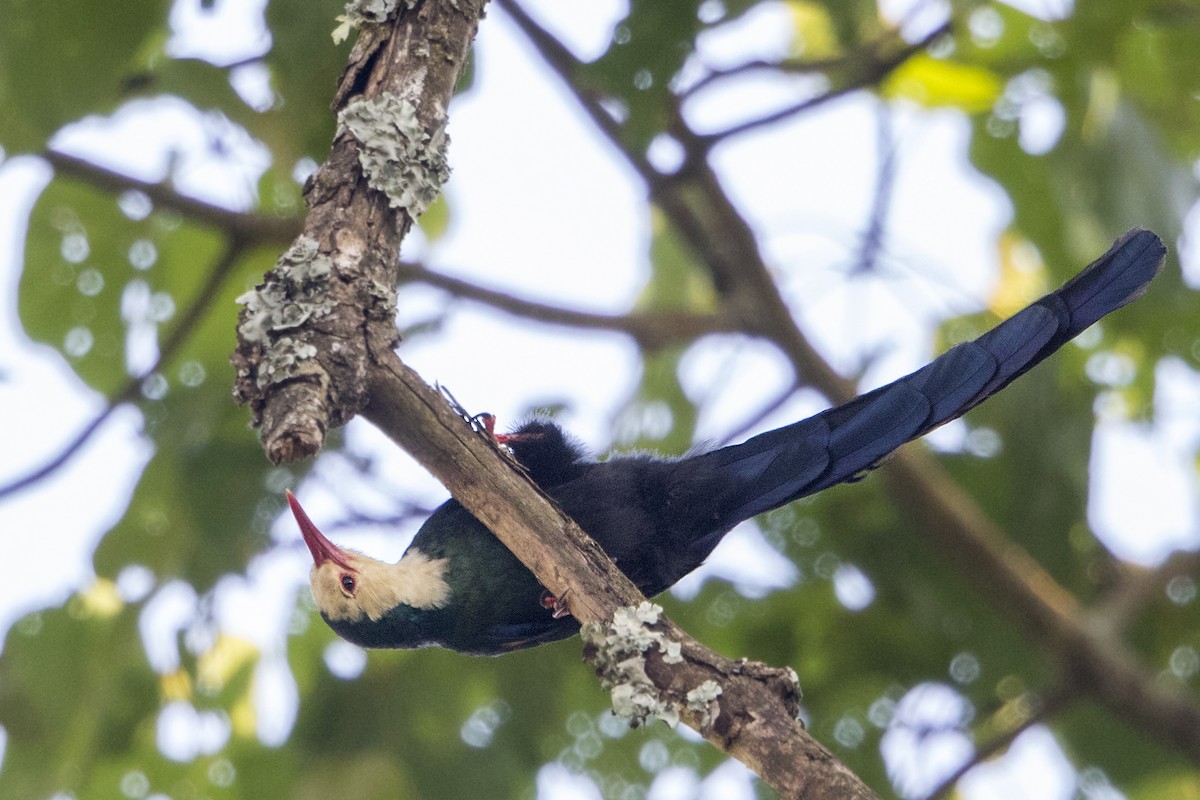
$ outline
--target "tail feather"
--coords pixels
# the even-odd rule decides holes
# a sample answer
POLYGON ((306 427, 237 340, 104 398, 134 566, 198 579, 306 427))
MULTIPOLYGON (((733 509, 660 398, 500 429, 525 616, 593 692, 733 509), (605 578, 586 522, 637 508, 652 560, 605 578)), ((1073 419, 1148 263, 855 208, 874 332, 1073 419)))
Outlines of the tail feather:
POLYGON ((1135 229, 1125 235, 1106 253, 1063 286, 971 342, 958 345, 918 371, 813 417, 699 457, 706 467, 715 470, 722 486, 718 515, 727 526, 857 476, 904 443, 962 415, 1021 375, 1102 317, 1141 296, 1161 268, 1166 249, 1159 238, 1150 231, 1135 229))

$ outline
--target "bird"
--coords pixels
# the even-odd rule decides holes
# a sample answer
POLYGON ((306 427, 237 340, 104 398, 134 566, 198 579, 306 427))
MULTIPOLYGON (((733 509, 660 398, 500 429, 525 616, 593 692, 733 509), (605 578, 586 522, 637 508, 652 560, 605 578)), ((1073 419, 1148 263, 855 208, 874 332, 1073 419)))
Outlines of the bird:
MULTIPOLYGON (((858 480, 895 449, 958 417, 997 392, 1107 314, 1140 297, 1161 269, 1167 248, 1154 232, 1134 228, 1071 280, 972 341, 956 345, 919 370, 813 416, 735 444, 672 459, 633 453, 596 461, 555 422, 541 417, 528 420, 509 433, 493 434, 544 493, 581 526, 647 597, 663 592, 702 563, 726 533, 742 521, 839 483, 858 480)), ((390 563, 335 545, 318 530, 290 490, 286 496, 314 562, 310 574, 312 595, 323 619, 341 637, 364 648, 408 648, 439 646, 474 655, 497 655, 571 637, 580 625, 495 536, 455 499, 447 500, 427 518, 398 562, 390 563)))

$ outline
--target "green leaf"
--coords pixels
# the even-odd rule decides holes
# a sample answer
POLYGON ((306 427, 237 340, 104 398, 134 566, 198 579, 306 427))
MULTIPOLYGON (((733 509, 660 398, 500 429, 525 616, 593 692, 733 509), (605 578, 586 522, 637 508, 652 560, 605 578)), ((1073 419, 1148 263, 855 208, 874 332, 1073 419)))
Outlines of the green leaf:
POLYGON ((792 17, 797 45, 792 49, 798 54, 810 59, 824 59, 837 55, 840 51, 840 44, 829 9, 818 3, 807 0, 791 0, 785 4, 792 17))
POLYGON ((990 110, 1001 95, 1003 84, 999 77, 988 69, 936 58, 923 53, 910 57, 886 78, 881 88, 884 96, 890 98, 904 98, 930 108, 953 106, 971 115, 990 110))
POLYGON ((664 129, 668 121, 666 101, 670 96, 672 81, 694 49, 694 37, 704 27, 699 18, 699 0, 690 0, 682 3, 635 3, 630 6, 628 15, 615 26, 611 47, 598 60, 581 66, 582 79, 601 88, 607 96, 619 100, 628 113, 623 132, 626 139, 635 149, 644 150, 656 134, 664 129))
POLYGON ((420 216, 417 221, 420 228, 430 242, 435 242, 444 236, 449 227, 451 220, 450 207, 444 192, 440 192, 427 209, 420 216))
POLYGON ((135 56, 147 40, 164 30, 163 4, 154 0, 131 0, 116 10, 110 7, 101 8, 88 0, 67 0, 50 4, 25 0, 0 0, 0 108, 6 109, 0 142, 9 152, 36 152, 44 149, 48 139, 64 125, 86 115, 111 111, 121 102, 139 71, 135 56))
POLYGON ((42 194, 31 216, 17 306, 28 335, 60 350, 80 376, 96 390, 109 395, 128 380, 126 340, 133 326, 171 326, 175 316, 193 300, 220 252, 221 240, 209 231, 183 224, 173 212, 158 212, 133 220, 121 210, 120 199, 73 180, 53 180, 42 194))
POLYGON ((77 596, 64 607, 29 615, 10 630, 0 662, 0 723, 8 733, 4 763, 0 776, 0 794, 6 797, 46 797, 61 791, 83 796, 117 795, 117 786, 95 787, 93 778, 101 763, 128 762, 125 754, 138 747, 157 707, 154 675, 147 670, 138 634, 136 607, 98 607, 77 596), (83 793, 89 787, 99 790, 94 794, 83 793))

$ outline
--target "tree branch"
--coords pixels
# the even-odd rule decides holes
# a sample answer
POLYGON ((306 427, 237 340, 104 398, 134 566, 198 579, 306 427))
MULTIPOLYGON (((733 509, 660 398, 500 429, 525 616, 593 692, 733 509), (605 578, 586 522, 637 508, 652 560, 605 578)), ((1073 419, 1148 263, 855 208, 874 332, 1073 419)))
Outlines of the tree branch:
POLYGON ((951 23, 947 21, 914 43, 906 45, 893 54, 876 58, 861 65, 862 69, 844 84, 833 89, 767 115, 731 126, 721 131, 704 134, 701 138, 711 146, 717 142, 777 123, 794 116, 814 109, 855 91, 877 84, 912 56, 925 49, 939 38, 950 31, 951 23))
POLYGON ((94 417, 56 454, 40 466, 0 487, 0 499, 21 491, 49 477, 73 458, 121 405, 137 398, 142 383, 168 363, 217 296, 220 286, 250 245, 288 242, 295 236, 298 221, 263 215, 236 212, 180 194, 164 182, 144 181, 58 151, 48 150, 41 155, 59 174, 79 180, 94 188, 112 192, 139 191, 147 195, 156 206, 174 210, 192 222, 218 229, 231 237, 231 243, 211 271, 208 278, 160 348, 159 356, 151 367, 140 375, 133 376, 108 397, 105 407, 94 417))
POLYGON ((1175 552, 1157 568, 1150 569, 1127 563, 1119 563, 1118 581, 1111 591, 1107 594, 1093 613, 1095 623, 1109 627, 1114 632, 1123 630, 1154 598, 1159 597, 1173 578, 1184 576, 1200 576, 1200 551, 1180 551, 1175 552))
POLYGON ((877 147, 879 162, 869 219, 852 273, 865 274, 875 270, 877 258, 885 240, 887 220, 894 191, 896 168, 896 150, 891 121, 891 109, 885 105, 876 109, 877 125, 877 147))
POLYGON ((929 452, 910 447, 897 453, 882 471, 895 499, 982 593, 992 597, 1063 666, 1063 686, 1088 695, 1152 737, 1200 764, 1200 708, 1188 692, 1160 681, 1110 629, 1092 623, 1075 596, 1058 584, 1029 554, 1006 537, 963 490, 939 469, 929 452))
MULTIPOLYGON (((852 51, 826 58, 786 58, 775 61, 753 59, 726 69, 709 69, 705 75, 680 93, 680 99, 690 98, 714 83, 751 72, 762 71, 772 71, 785 74, 802 74, 823 73, 839 69, 861 74, 863 64, 878 64, 890 57, 888 53, 902 52, 912 46, 905 42, 900 33, 907 20, 902 21, 875 40, 869 41, 852 51)), ((928 45, 939 36, 949 31, 949 23, 945 23, 930 34, 933 38, 926 37, 928 45)), ((912 19, 920 8, 920 4, 906 12, 906 19, 912 19)))
POLYGON ((658 349, 674 343, 691 341, 708 334, 741 332, 735 321, 720 314, 705 314, 660 312, 611 315, 573 310, 520 298, 510 294, 486 288, 430 270, 422 265, 410 262, 401 262, 399 274, 402 280, 418 281, 444 290, 458 297, 480 303, 516 316, 544 323, 583 329, 609 331, 629 335, 647 350, 658 349))
POLYGON ((660 175, 641 154, 625 142, 621 126, 604 110, 598 99, 579 89, 573 78, 582 66, 567 49, 539 25, 513 0, 497 0, 599 127, 645 181, 656 202, 689 246, 696 260, 708 269, 725 311, 737 321, 743 333, 769 339, 787 355, 801 379, 817 388, 833 402, 844 402, 855 397, 855 386, 837 373, 797 329, 762 256, 752 229, 724 194, 717 177, 702 157, 707 151, 702 139, 685 127, 681 114, 674 135, 689 155, 685 166, 673 176, 660 175))
MULTIPOLYGON (((546 498, 526 475, 513 469, 491 439, 475 432, 415 373, 388 350, 372 353, 378 362, 371 372, 371 403, 363 410, 366 417, 424 465, 516 555, 555 596, 569 598, 571 613, 582 623, 608 624, 619 609, 638 605, 646 599, 592 540, 546 498)), ((651 652, 646 659, 645 670, 664 701, 678 709, 682 719, 715 746, 745 763, 785 798, 871 798, 876 796, 796 720, 799 696, 793 673, 742 660, 734 661, 711 652, 663 617, 654 629, 681 646, 682 663, 668 663, 661 652, 651 652), (714 707, 690 708, 688 692, 711 680, 722 688, 714 707)))
POLYGON ((40 466, 0 487, 0 499, 21 491, 49 477, 73 458, 121 405, 137 398, 142 383, 169 362, 218 293, 220 287, 236 263, 251 245, 289 242, 295 235, 299 222, 271 216, 237 212, 180 194, 164 182, 147 182, 58 151, 48 150, 41 154, 58 174, 79 180, 94 188, 111 192, 139 191, 147 195, 156 206, 174 210, 192 222, 218 229, 230 236, 231 244, 214 266, 207 280, 174 327, 173 332, 162 345, 159 356, 151 367, 140 375, 131 377, 108 397, 105 407, 95 416, 57 453, 40 466))
POLYGON ((808 75, 816 73, 822 73, 856 64, 863 59, 873 57, 883 42, 872 42, 857 51, 829 58, 810 59, 800 58, 786 58, 775 61, 760 59, 753 59, 725 69, 708 69, 704 76, 688 86, 679 93, 680 99, 689 99, 715 83, 754 72, 771 72, 794 75, 808 75))
POLYGON ((719 440, 719 446, 725 446, 746 437, 757 428, 765 420, 785 404, 801 387, 797 382, 793 383, 781 391, 772 399, 763 405, 749 417, 726 432, 719 440))
MULTIPOLYGON (((1006 725, 1001 731, 981 747, 977 748, 975 754, 965 763, 958 768, 937 787, 926 796, 926 800, 939 800, 950 795, 958 781, 974 768, 1009 747, 1021 733, 1066 709, 1079 696, 1069 690, 1058 689, 1037 700, 1036 707, 1028 711, 1019 719, 1006 725)), ((1000 717, 1002 712, 993 716, 1000 717)))
POLYGON ((423 207, 421 199, 439 188, 445 172, 437 145, 445 142, 446 110, 487 0, 457 3, 428 2, 401 8, 393 25, 364 25, 332 101, 340 123, 329 156, 304 189, 309 209, 301 235, 248 301, 239 326, 239 343, 232 360, 238 371, 234 397, 251 406, 268 457, 277 464, 317 453, 329 428, 344 424, 368 403, 369 339, 383 351, 397 344, 394 290, 400 244, 423 207), (426 161, 380 163, 372 138, 389 136, 403 148, 423 152, 426 161))
POLYGON ((133 190, 147 195, 155 205, 175 210, 192 222, 215 228, 242 242, 261 244, 279 244, 291 241, 296 235, 299 225, 299 220, 266 215, 234 211, 180 194, 164 182, 144 181, 80 158, 57 151, 47 150, 41 156, 54 167, 57 173, 78 179, 93 187, 115 193, 133 190))

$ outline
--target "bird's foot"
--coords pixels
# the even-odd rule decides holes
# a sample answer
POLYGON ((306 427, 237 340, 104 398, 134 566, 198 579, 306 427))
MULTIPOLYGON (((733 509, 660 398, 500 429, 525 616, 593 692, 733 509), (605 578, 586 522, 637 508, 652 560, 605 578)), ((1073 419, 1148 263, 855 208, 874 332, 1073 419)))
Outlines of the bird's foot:
POLYGON ((559 619, 570 615, 568 604, 569 589, 561 596, 557 597, 547 590, 543 592, 540 601, 541 605, 545 608, 551 610, 553 619, 559 619))
POLYGON ((488 412, 481 412, 471 418, 472 423, 480 425, 493 440, 500 444, 504 444, 512 439, 512 434, 495 433, 496 416, 488 412))

